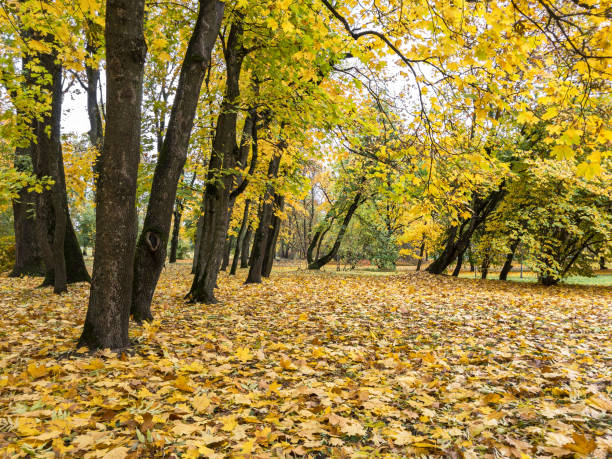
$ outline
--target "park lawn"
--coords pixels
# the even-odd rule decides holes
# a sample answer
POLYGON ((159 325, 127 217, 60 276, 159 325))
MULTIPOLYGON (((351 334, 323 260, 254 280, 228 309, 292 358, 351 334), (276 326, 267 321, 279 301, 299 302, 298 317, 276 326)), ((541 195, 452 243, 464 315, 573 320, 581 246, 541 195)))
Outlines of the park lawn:
POLYGON ((154 302, 155 323, 142 327, 131 325, 132 348, 126 354, 74 352, 87 306, 88 285, 71 286, 68 295, 54 296, 49 288, 35 289, 40 279, 0 279, 0 456, 43 457, 67 456, 92 457, 292 457, 412 456, 419 454, 459 457, 497 456, 532 457, 575 455, 604 458, 612 452, 611 413, 611 288, 562 285, 548 288, 526 283, 485 281, 415 273, 380 276, 316 273, 281 268, 262 284, 243 286, 244 270, 236 277, 220 276, 217 305, 192 305, 182 299, 190 283, 189 264, 183 263, 165 268, 154 302))

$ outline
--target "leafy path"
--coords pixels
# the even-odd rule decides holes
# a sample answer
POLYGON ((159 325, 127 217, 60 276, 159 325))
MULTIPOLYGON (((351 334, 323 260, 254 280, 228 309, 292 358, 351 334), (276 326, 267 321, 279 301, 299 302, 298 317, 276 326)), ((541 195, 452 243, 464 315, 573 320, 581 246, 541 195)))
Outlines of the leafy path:
POLYGON ((567 455, 603 457, 612 453, 611 321, 612 289, 599 287, 543 287, 513 283, 490 282, 415 274, 387 277, 369 277, 283 272, 261 285, 242 286, 243 273, 236 279, 221 276, 217 306, 187 305, 182 298, 190 282, 187 265, 166 268, 153 309, 158 320, 148 327, 132 327, 134 348, 120 359, 108 352, 92 356, 70 353, 79 334, 86 307, 87 287, 73 287, 68 296, 55 297, 46 289, 35 289, 38 279, 0 279, 0 455, 110 457, 198 457, 359 456, 403 457, 421 453, 437 456, 469 457, 501 455, 518 457, 567 455))

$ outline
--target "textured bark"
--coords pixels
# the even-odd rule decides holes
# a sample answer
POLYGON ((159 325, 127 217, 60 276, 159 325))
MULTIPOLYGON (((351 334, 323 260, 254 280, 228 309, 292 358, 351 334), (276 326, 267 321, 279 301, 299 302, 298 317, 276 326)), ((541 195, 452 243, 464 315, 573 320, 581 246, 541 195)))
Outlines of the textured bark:
MULTIPOLYGON (((51 108, 39 120, 34 121, 34 134, 37 140, 33 146, 34 172, 38 178, 51 177, 54 182, 52 186, 39 194, 36 210, 36 225, 38 232, 38 238, 45 265, 45 279, 42 285, 53 285, 55 294, 67 291, 66 265, 64 255, 64 244, 68 214, 67 202, 60 136, 61 123, 62 89, 61 85, 62 69, 57 58, 57 52, 38 55, 40 65, 50 78, 41 88, 51 94, 51 108)), ((52 43, 52 38, 44 37, 43 39, 52 43)))
POLYGON ((262 272, 262 276, 266 278, 270 276, 276 252, 276 247, 282 223, 281 217, 277 215, 277 212, 282 212, 284 205, 284 196, 275 193, 274 205, 277 211, 274 214, 272 218, 271 229, 269 230, 263 262, 262 272))
POLYGON ((319 269, 336 257, 338 253, 343 237, 347 230, 351 220, 354 214, 361 202, 361 193, 357 193, 354 198, 353 201, 348 209, 343 221, 341 225, 334 244, 328 253, 308 264, 308 269, 315 270, 319 269))
POLYGON ((99 162, 100 168, 97 193, 96 225, 97 229, 92 283, 88 308, 83 331, 79 340, 79 346, 86 346, 91 349, 107 348, 122 349, 129 345, 128 330, 134 266, 136 203, 137 172, 140 155, 141 108, 146 45, 143 34, 144 0, 107 0, 106 12, 107 110, 105 141, 99 162))
POLYGON ((186 159, 190 136, 202 85, 223 16, 224 4, 217 0, 200 0, 198 15, 192 35, 187 48, 181 71, 166 133, 155 169, 147 211, 142 231, 137 244, 134 263, 134 279, 131 312, 135 321, 152 320, 151 303, 157 283, 166 259, 166 252, 172 216, 178 184, 186 159))
MULTIPOLYGON (((268 184, 263 200, 262 209, 258 226, 254 238, 250 259, 250 268, 245 284, 256 283, 261 283, 262 279, 263 265, 266 252, 266 248, 267 242, 274 211, 274 206, 272 201, 272 186, 268 184)), ((267 174, 268 181, 278 176, 281 158, 281 154, 276 154, 269 162, 267 174)))
POLYGON ((242 243, 240 258, 240 268, 245 269, 249 267, 250 253, 251 241, 253 234, 252 226, 249 224, 247 231, 242 243))
POLYGON ((467 220, 463 221, 459 227, 451 227, 447 232, 447 239, 444 249, 437 259, 432 262, 427 269, 428 272, 434 274, 441 274, 451 264, 455 261, 460 254, 464 253, 468 246, 474 232, 496 208, 506 194, 505 186, 502 184, 499 189, 492 192, 484 199, 475 198, 474 200, 472 217, 467 220))
POLYGON ((500 272, 499 279, 502 280, 507 280, 508 273, 509 273, 512 267, 512 263, 515 253, 520 241, 518 238, 511 243, 510 248, 510 252, 507 254, 505 262, 500 272))
POLYGON ((227 270, 228 265, 229 267, 229 262, 231 250, 234 243, 235 238, 234 236, 230 236, 226 238, 222 263, 220 269, 223 271, 227 270))
MULTIPOLYGON (((8 277, 17 277, 25 275, 30 276, 44 276, 45 271, 38 241, 38 237, 35 218, 37 198, 37 194, 33 192, 28 192, 26 186, 19 191, 19 196, 12 203, 13 208, 15 243, 15 263, 8 277)), ((32 145, 25 148, 17 148, 16 153, 15 166, 18 171, 28 171, 32 172, 32 145)))
POLYGON ((204 216, 200 215, 197 220, 196 233, 194 244, 194 248, 192 264, 191 274, 195 274, 197 270, 199 249, 202 238, 202 234, 204 222, 204 216))
POLYGON ((243 29, 242 18, 238 16, 231 27, 225 51, 226 71, 226 86, 220 113, 218 117, 209 166, 207 181, 203 199, 203 229, 197 255, 196 272, 188 295, 193 303, 217 303, 214 293, 223 251, 223 247, 228 225, 228 214, 230 203, 230 194, 234 180, 233 174, 223 173, 235 168, 240 150, 236 144, 236 128, 238 109, 237 105, 240 94, 239 80, 245 52, 242 43, 243 29))
POLYGON ((230 275, 235 275, 238 267, 239 260, 241 253, 242 247, 249 225, 248 221, 249 219, 250 199, 246 199, 245 203, 241 225, 239 231, 238 237, 236 243, 234 254, 230 271, 230 275))
POLYGON ((175 206, 173 222, 173 228, 170 248, 169 263, 175 263, 177 259, 177 253, 179 240, 180 230, 180 224, 182 216, 182 205, 178 201, 175 206))

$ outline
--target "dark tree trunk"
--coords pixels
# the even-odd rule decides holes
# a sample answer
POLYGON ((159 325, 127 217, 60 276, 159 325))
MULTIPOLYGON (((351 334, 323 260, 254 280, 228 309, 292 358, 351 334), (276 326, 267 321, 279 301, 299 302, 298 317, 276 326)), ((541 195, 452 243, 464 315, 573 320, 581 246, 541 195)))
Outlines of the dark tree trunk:
POLYGON ((445 271, 448 266, 454 262, 458 255, 464 252, 467 248, 474 232, 496 208, 506 194, 505 185, 503 182, 499 189, 490 193, 485 199, 474 198, 473 212, 471 218, 462 222, 459 228, 455 226, 450 228, 447 232, 447 241, 444 249, 438 258, 431 263, 427 269, 428 272, 434 274, 440 274, 445 271))
POLYGON ((604 256, 600 256, 599 261, 599 269, 602 270, 606 270, 606 261, 604 256))
POLYGON ((67 212, 66 231, 64 242, 64 256, 65 260, 67 281, 69 284, 79 282, 91 282, 91 278, 87 270, 83 256, 85 255, 81 250, 76 233, 75 231, 69 214, 67 212))
POLYGON ((460 273, 464 257, 465 252, 461 252, 458 256, 456 265, 452 274, 453 277, 458 277, 458 276, 460 273))
POLYGON ((245 269, 249 267, 251 241, 253 234, 252 226, 249 224, 247 228, 247 231, 243 240, 242 245, 240 257, 241 257, 240 262, 240 268, 245 269))
POLYGON ((220 268, 222 271, 226 271, 228 266, 229 266, 229 262, 231 250, 234 243, 235 238, 234 236, 230 236, 226 238, 223 257, 222 264, 220 268))
POLYGON ((471 244, 469 244, 467 250, 468 261, 470 266, 470 272, 472 272, 472 274, 475 270, 475 266, 473 254, 471 246, 471 244))
MULTIPOLYGON (((262 276, 268 278, 271 273, 276 252, 276 247, 282 223, 280 216, 275 213, 272 218, 271 227, 268 234, 263 262, 262 272, 262 276)), ((279 194, 275 194, 274 204, 278 212, 282 212, 284 205, 284 196, 279 194)))
MULTIPOLYGON (((272 185, 268 185, 263 200, 262 211, 261 211, 259 224, 255 233, 250 260, 250 269, 245 283, 261 283, 262 279, 263 265, 266 252, 266 248, 274 211, 273 202, 270 202, 272 197, 272 185)), ((279 166, 280 168, 281 155, 277 153, 270 161, 267 174, 268 181, 278 176, 279 166)))
POLYGON ((174 215, 173 228, 171 242, 169 260, 170 263, 175 263, 177 259, 177 253, 179 240, 180 228, 180 224, 182 216, 182 204, 177 201, 175 206, 174 215))
POLYGON ((194 244, 194 248, 191 274, 195 274, 197 270, 198 258, 199 249, 201 241, 204 222, 204 216, 202 213, 198 218, 197 222, 195 239, 194 244))
POLYGON ((490 251, 491 250, 487 249, 484 255, 481 265, 481 279, 487 279, 489 269, 490 265, 490 251))
POLYGON ((319 269, 330 261, 336 257, 343 238, 348 228, 348 226, 354 214, 361 202, 361 193, 357 193, 347 212, 336 237, 335 243, 327 254, 308 264, 308 269, 314 270, 319 269))
POLYGON ((240 256, 243 249, 242 246, 247 233, 247 230, 249 226, 248 220, 249 220, 250 199, 246 199, 245 203, 242 220, 237 240, 231 267, 230 271, 230 275, 235 275, 237 270, 240 256))
POLYGON ((510 252, 507 254, 505 262, 500 272, 499 279, 502 280, 507 280, 508 273, 509 273, 512 267, 512 262, 516 251, 520 241, 518 238, 511 243, 510 248, 510 252))
POLYGON ((187 48, 181 71, 166 133, 155 169, 147 211, 142 232, 137 242, 134 265, 134 279, 131 312, 135 321, 152 320, 151 305, 154 292, 166 258, 166 250, 178 184, 186 159, 189 141, 201 88, 220 26, 225 4, 217 0, 200 0, 198 15, 192 35, 187 48))
POLYGON ((225 51, 226 69, 226 88, 218 120, 209 164, 208 177, 203 199, 203 229, 197 255, 196 271, 190 291, 188 295, 192 302, 205 303, 217 303, 214 293, 223 253, 223 245, 227 231, 230 194, 234 180, 233 174, 220 174, 220 172, 231 170, 235 168, 240 150, 236 144, 237 105, 240 94, 239 80, 245 52, 242 43, 243 29, 242 18, 238 16, 231 27, 225 51))
MULTIPOLYGON (((39 242, 45 265, 45 279, 42 285, 53 285, 55 294, 67 291, 66 263, 64 256, 64 244, 67 227, 68 212, 60 135, 61 123, 62 89, 61 82, 62 68, 57 59, 57 51, 50 54, 39 54, 40 65, 46 74, 50 76, 49 82, 43 85, 43 89, 49 92, 51 96, 51 106, 49 112, 45 113, 41 119, 34 122, 34 133, 36 137, 36 142, 33 146, 34 170, 38 178, 51 177, 54 182, 50 189, 46 189, 38 196, 36 225, 38 230, 39 242)), ((52 38, 46 36, 44 40, 52 46, 52 38)))
MULTIPOLYGON (((38 197, 36 193, 27 191, 27 187, 23 187, 19 192, 19 196, 12 201, 13 208, 15 243, 15 263, 8 277, 17 277, 25 275, 30 276, 44 276, 45 272, 44 265, 38 241, 38 234, 36 230, 36 205, 38 197)), ((32 172, 32 146, 28 146, 27 148, 16 148, 15 166, 17 170, 25 172, 32 172)))
POLYGON ((425 246, 425 242, 422 242, 420 246, 417 264, 416 269, 416 271, 420 271, 421 269, 423 258, 425 246))
POLYGON ((122 349, 129 345, 128 331, 134 267, 137 174, 140 152, 141 106, 146 45, 143 34, 144 0, 107 0, 106 10, 107 112, 106 134, 99 162, 100 170, 97 189, 96 234, 93 275, 89 304, 82 334, 79 340, 79 346, 86 346, 91 349, 107 348, 122 349))

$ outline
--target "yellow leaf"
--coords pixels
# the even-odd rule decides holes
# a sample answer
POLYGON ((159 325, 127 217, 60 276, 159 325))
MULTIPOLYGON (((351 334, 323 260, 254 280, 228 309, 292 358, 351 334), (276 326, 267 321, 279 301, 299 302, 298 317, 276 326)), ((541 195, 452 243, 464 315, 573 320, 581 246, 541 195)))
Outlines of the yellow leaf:
POLYGON ((205 412, 210 405, 211 405, 211 401, 210 400, 207 396, 206 394, 201 394, 203 395, 197 396, 191 401, 192 406, 199 412, 205 412))
POLYGON ((247 362, 253 358, 253 355, 247 347, 242 347, 237 350, 235 354, 236 357, 243 362, 247 362))
POLYGON ((27 367, 27 371, 30 376, 36 379, 47 375, 49 370, 44 365, 38 366, 34 363, 30 363, 27 367))
POLYGON ((174 387, 175 387, 186 392, 192 392, 195 390, 190 386, 189 385, 189 380, 184 376, 179 376, 173 383, 174 387))

